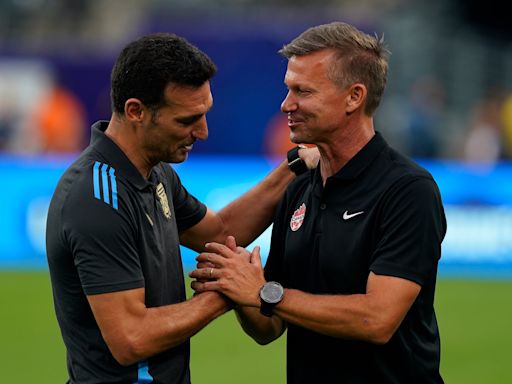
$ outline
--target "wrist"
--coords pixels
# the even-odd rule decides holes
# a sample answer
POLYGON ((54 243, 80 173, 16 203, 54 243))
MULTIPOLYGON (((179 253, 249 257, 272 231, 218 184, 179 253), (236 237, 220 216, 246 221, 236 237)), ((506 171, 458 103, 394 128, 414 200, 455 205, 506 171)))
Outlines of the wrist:
POLYGON ((265 316, 270 317, 273 315, 273 311, 274 307, 282 301, 284 297, 284 290, 283 286, 279 283, 274 281, 269 281, 264 284, 261 288, 259 293, 260 299, 260 313, 265 316))
POLYGON ((304 160, 299 156, 299 150, 304 146, 297 146, 287 151, 287 156, 288 168, 297 176, 302 174, 308 171, 308 168, 304 160))

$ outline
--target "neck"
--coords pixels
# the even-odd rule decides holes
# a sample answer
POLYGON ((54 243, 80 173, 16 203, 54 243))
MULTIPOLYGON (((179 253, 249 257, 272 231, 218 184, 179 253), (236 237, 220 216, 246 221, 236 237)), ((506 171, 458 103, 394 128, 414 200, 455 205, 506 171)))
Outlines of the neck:
POLYGON ((147 180, 151 172, 153 165, 143 154, 140 147, 140 141, 137 136, 137 132, 136 127, 132 126, 126 122, 126 120, 122 117, 114 113, 111 118, 105 133, 124 153, 143 177, 147 180))
POLYGON ((318 147, 321 159, 320 164, 320 170, 324 186, 327 178, 333 175, 343 168, 375 135, 372 119, 363 124, 352 128, 348 126, 340 129, 335 139, 325 143, 319 143, 318 147))

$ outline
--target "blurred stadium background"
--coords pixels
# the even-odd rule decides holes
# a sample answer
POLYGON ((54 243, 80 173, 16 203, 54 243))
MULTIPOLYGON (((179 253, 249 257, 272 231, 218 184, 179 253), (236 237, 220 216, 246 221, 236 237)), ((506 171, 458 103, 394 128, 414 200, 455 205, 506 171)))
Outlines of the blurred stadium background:
MULTIPOLYGON (((110 69, 121 47, 138 36, 152 32, 167 31, 182 35, 208 53, 220 68, 212 83, 215 106, 209 114, 210 138, 196 145, 188 162, 175 166, 188 189, 213 208, 219 208, 254 184, 278 162, 289 147, 286 124, 278 109, 286 92, 282 82, 287 62, 275 52, 284 44, 311 25, 338 20, 347 21, 370 33, 383 34, 392 53, 388 86, 374 124, 394 147, 412 156, 433 173, 441 189, 448 220, 448 233, 443 246, 437 307, 443 344, 442 370, 448 383, 512 383, 512 375, 507 365, 512 334, 506 327, 511 317, 512 278, 512 24, 504 2, 468 0, 341 0, 321 1, 289 0, 94 0, 0 0, 0 196, 0 295, 2 307, 0 322, 0 382, 47 383, 65 381, 64 352, 53 313, 44 248, 44 229, 49 198, 61 173, 88 143, 90 123, 110 117, 109 84, 110 69)), ((261 382, 284 382, 284 345, 258 347, 239 332, 230 316, 220 319, 193 340, 193 373, 196 383, 261 382)), ((184 266, 192 268, 194 254, 184 249, 184 266)), ((269 230, 255 242, 268 250, 269 230)))

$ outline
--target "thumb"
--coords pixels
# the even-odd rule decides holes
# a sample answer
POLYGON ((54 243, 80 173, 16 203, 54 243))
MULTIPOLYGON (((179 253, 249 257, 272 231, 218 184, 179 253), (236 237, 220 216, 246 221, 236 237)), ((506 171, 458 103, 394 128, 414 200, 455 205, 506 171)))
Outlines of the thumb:
POLYGON ((235 238, 232 236, 228 236, 226 239, 225 244, 231 251, 236 252, 237 248, 237 246, 235 238))
POLYGON ((260 253, 260 246, 255 246, 255 247, 251 253, 250 258, 250 263, 262 268, 262 265, 260 253))

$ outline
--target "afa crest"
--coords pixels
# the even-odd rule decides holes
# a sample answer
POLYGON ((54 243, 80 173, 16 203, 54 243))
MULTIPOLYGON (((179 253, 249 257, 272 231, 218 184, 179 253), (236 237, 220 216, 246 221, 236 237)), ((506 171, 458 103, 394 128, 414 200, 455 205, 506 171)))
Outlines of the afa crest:
POLYGON ((162 183, 159 183, 156 188, 156 194, 160 202, 161 207, 164 215, 167 219, 171 219, 171 211, 169 205, 168 199, 166 194, 165 189, 162 183))

